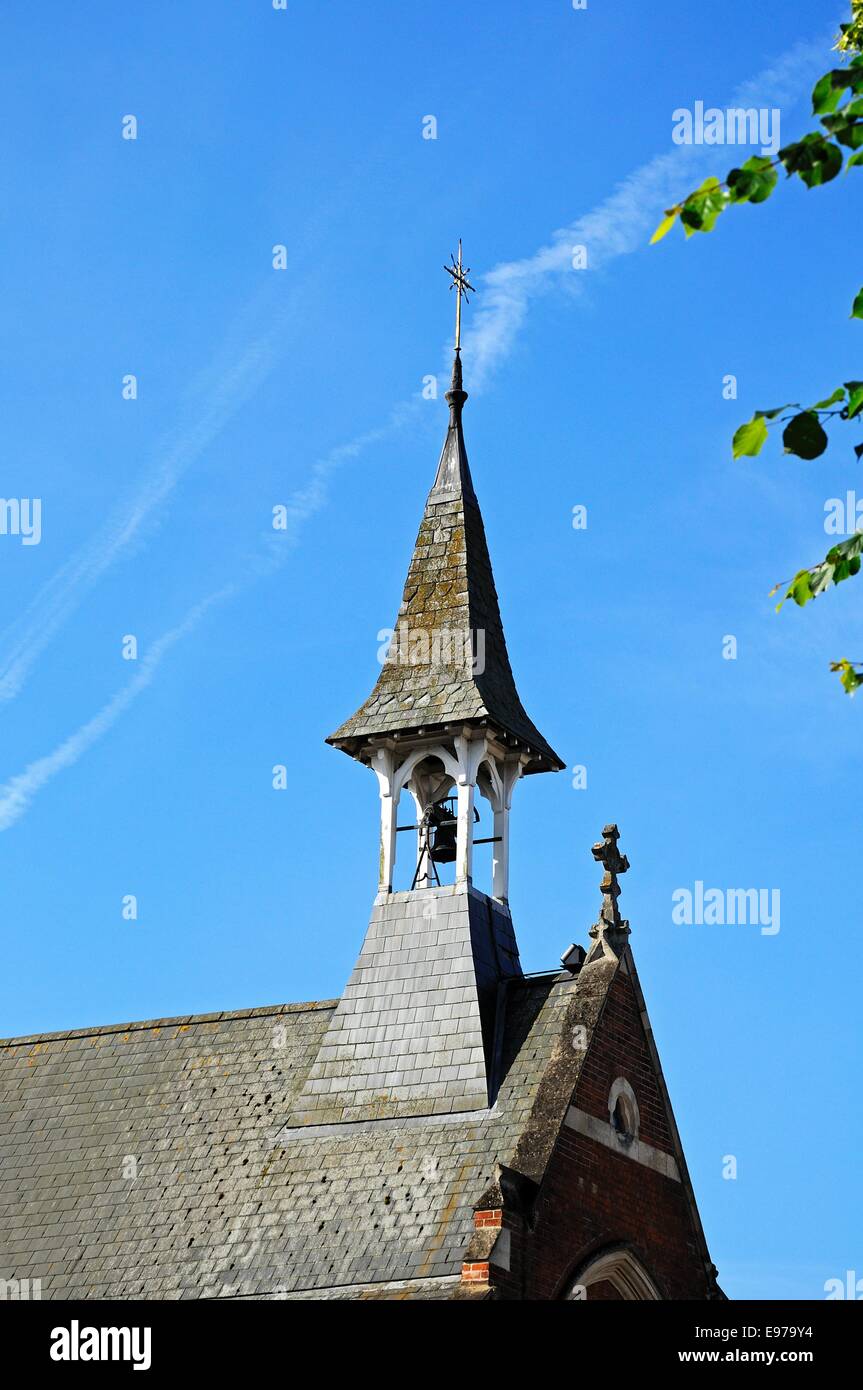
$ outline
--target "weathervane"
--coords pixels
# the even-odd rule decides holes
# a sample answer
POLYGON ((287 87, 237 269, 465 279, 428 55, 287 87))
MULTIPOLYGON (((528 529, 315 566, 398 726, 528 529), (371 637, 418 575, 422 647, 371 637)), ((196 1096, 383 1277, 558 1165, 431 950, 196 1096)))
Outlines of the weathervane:
POLYGON ((469 303, 468 291, 476 293, 475 289, 470 283, 467 278, 470 272, 470 266, 463 270, 462 261, 462 243, 460 238, 458 245, 458 260, 451 254, 451 265, 445 265, 444 269, 452 278, 449 289, 457 288, 456 309, 455 351, 457 355, 460 351, 461 313, 461 301, 463 296, 469 303))

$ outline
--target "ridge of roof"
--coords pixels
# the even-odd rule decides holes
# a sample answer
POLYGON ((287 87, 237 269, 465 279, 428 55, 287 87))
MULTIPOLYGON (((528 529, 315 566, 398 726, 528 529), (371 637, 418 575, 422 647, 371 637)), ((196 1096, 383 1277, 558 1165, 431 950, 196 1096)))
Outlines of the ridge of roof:
POLYGON ((620 959, 607 954, 583 966, 576 977, 557 1035, 551 1047, 531 1109, 514 1148, 511 1165, 513 1169, 536 1182, 540 1181, 545 1171, 583 1068, 613 981, 622 965, 620 959), (586 1045, 579 1049, 572 1044, 574 1029, 580 1026, 586 1030, 586 1045))
POLYGON ((338 1003, 338 999, 252 1007, 230 1011, 218 1011, 207 1013, 159 1018, 9 1037, 0 1039, 0 1048, 47 1042, 133 1032, 227 1021, 334 1009, 338 1003))
MULTIPOLYGON (((339 1002, 338 998, 296 1002, 196 1014, 162 1017, 38 1033, 0 1038, 0 1048, 9 1048, 31 1044, 131 1032, 225 1021, 335 1009, 339 1002)), ((523 984, 534 984, 547 978, 551 979, 560 974, 560 970, 552 969, 527 973, 521 978, 523 984)))

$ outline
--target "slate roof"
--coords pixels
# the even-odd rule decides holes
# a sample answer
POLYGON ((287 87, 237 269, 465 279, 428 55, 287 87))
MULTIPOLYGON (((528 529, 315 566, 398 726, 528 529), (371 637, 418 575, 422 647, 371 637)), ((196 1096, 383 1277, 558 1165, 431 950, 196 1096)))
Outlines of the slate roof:
POLYGON ((421 523, 388 656, 370 698, 326 740, 356 757, 370 738, 464 724, 489 725, 514 746, 533 753, 524 771, 560 770, 564 765, 526 714, 519 697, 510 664, 482 518, 470 474, 462 427, 462 409, 468 395, 461 389, 460 359, 456 357, 452 389, 448 394, 450 420, 435 479, 421 523))
POLYGON ((570 1046, 577 1021, 592 1029, 617 962, 598 961, 576 976, 515 977, 505 985, 505 1026, 502 1031, 502 1082, 494 1105, 467 1114, 405 1117, 295 1128, 284 1126, 338 1001, 285 1006, 52 1034, 0 1042, 0 1278, 41 1278, 42 1297, 131 1298, 425 1298, 474 1297, 456 1282, 473 1230, 473 1211, 494 1179, 497 1163, 515 1163, 528 1177, 540 1177, 584 1056, 570 1046))
POLYGON ((470 1111, 487 1106, 496 1081, 495 1038, 499 981, 522 973, 509 908, 464 884, 385 894, 375 904, 365 942, 293 1110, 290 1124, 314 1124, 470 1111))

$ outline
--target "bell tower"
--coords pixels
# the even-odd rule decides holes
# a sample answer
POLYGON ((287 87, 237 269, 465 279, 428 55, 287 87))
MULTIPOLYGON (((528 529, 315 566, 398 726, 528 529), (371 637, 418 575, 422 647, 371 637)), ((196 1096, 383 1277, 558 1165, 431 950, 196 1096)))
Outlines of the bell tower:
POLYGON ((365 943, 297 1105, 293 1124, 317 1124, 426 1113, 439 1114, 486 1108, 493 1101, 498 1078, 499 1003, 507 979, 522 973, 509 908, 509 840, 512 797, 520 777, 565 766, 526 714, 517 692, 509 660, 483 524, 468 465, 461 417, 468 394, 463 390, 460 334, 462 298, 471 290, 459 245, 458 258, 447 268, 456 297, 456 336, 447 432, 423 516, 386 659, 370 697, 327 741, 376 773, 380 805, 380 847, 377 895, 365 943), (474 846, 492 842, 492 870, 488 893, 474 886, 474 846), (397 850, 410 853, 408 891, 393 890, 397 850), (479 799, 490 807, 492 834, 475 837, 479 799), (440 865, 452 865, 453 882, 442 884, 440 865))
POLYGON ((563 764, 529 719, 518 696, 508 656, 484 529, 467 459, 462 420, 467 394, 463 389, 460 336, 462 298, 472 288, 462 267, 460 242, 458 261, 448 268, 456 294, 456 338, 451 388, 446 394, 450 418, 432 489, 428 497, 387 657, 371 696, 327 741, 373 769, 378 777, 381 805, 379 891, 391 893, 396 859, 399 805, 406 789, 415 803, 417 828, 415 888, 432 882, 436 840, 449 848, 451 817, 438 810, 446 797, 456 796, 455 874, 458 885, 472 883, 476 793, 487 799, 493 813, 493 861, 491 896, 500 903, 508 902, 510 809, 515 786, 521 775, 562 769, 563 764))

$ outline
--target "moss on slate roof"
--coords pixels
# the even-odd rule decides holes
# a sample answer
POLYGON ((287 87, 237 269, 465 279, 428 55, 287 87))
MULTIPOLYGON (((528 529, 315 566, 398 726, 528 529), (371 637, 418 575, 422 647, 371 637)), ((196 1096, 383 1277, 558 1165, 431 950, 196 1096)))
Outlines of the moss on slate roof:
POLYGON ((356 756, 369 738, 465 723, 486 724, 533 755, 525 771, 557 770, 565 766, 526 714, 518 694, 509 659, 482 518, 470 474, 461 422, 465 392, 456 389, 447 394, 451 417, 435 480, 422 518, 389 653, 371 695, 357 712, 333 733, 327 741, 356 756))
MULTIPOLYGON (((0 1278, 41 1278, 43 1298, 340 1297, 360 1285, 363 1297, 456 1297, 456 1278, 473 1231, 473 1211, 495 1176, 497 1163, 512 1163, 530 1130, 558 1129, 564 1112, 541 1098, 545 1077, 567 1056, 567 1075, 559 1100, 569 1100, 573 1052, 568 1040, 587 969, 575 980, 550 974, 508 985, 503 1081, 494 1108, 467 1115, 408 1118, 285 1130, 284 1125, 335 1006, 334 1001, 156 1021, 10 1040, 0 1044, 0 1278)), ((536 1146, 528 1167, 542 1164, 536 1146)))

